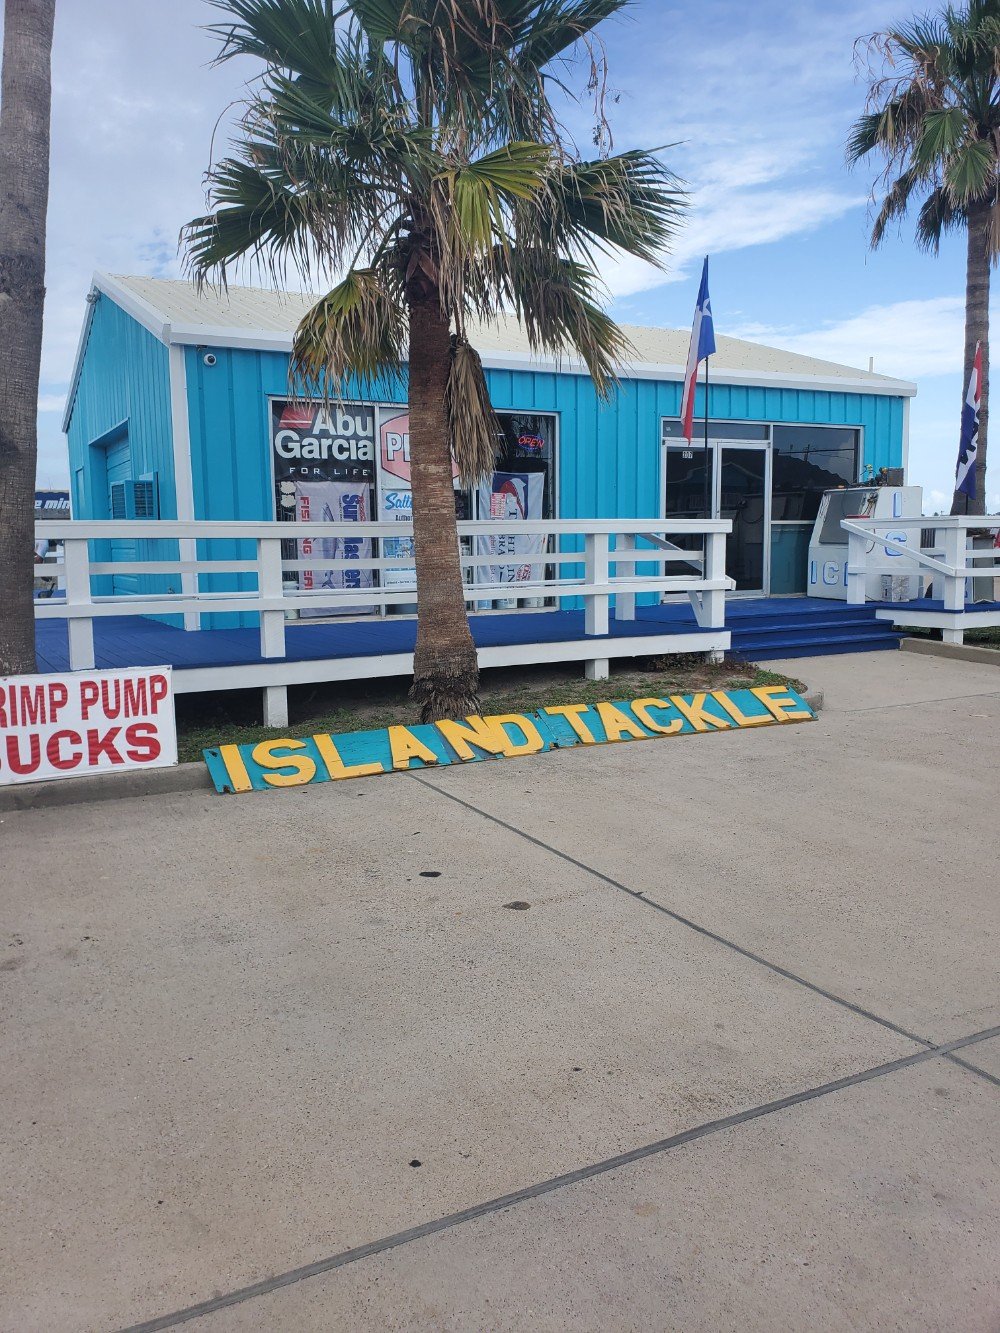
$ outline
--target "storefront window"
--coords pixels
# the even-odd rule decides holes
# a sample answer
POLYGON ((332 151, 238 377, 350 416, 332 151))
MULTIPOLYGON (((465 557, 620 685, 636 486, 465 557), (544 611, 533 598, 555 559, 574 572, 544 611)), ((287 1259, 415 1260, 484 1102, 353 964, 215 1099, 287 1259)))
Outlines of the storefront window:
POLYGON ((815 518, 823 490, 856 483, 857 475, 860 431, 851 428, 798 425, 774 425, 771 429, 773 442, 772 521, 810 521, 815 518))
MULTIPOLYGON (((269 404, 276 515, 281 520, 343 522, 378 520, 400 524, 400 537, 351 540, 349 527, 343 537, 283 542, 284 559, 356 556, 362 561, 378 554, 401 561, 413 559, 412 510, 408 409, 403 406, 272 399, 269 404)), ((533 519, 552 517, 555 509, 555 418, 552 414, 498 412, 499 431, 494 473, 472 491, 462 488, 454 469, 456 514, 459 519, 495 517, 533 519)), ((397 586, 407 591, 398 606, 390 603, 384 610, 412 612, 413 567, 401 564, 376 574, 369 569, 300 572, 296 581, 301 588, 347 587, 353 589, 397 586)), ((495 562, 497 583, 541 576, 538 568, 523 558, 547 550, 545 539, 525 536, 504 538, 504 551, 493 551, 489 539, 479 539, 483 549, 473 552, 471 538, 462 539, 465 553, 504 558, 495 562)), ((378 608, 352 607, 354 615, 378 608)))
POLYGON ((497 416, 500 423, 502 433, 498 445, 495 467, 496 473, 525 474, 542 474, 540 511, 529 517, 546 518, 554 516, 555 492, 555 419, 551 415, 498 412, 497 416))

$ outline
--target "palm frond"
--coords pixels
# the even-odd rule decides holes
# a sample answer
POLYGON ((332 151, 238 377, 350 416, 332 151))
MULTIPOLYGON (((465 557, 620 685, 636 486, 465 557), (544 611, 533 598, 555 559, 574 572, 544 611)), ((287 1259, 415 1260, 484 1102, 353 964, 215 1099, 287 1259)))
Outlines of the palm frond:
POLYGON ((311 391, 338 397, 345 396, 349 379, 370 386, 377 380, 399 378, 401 365, 406 359, 407 318, 405 310, 377 271, 370 269, 354 269, 310 310, 299 325, 293 341, 291 372, 311 391))
POLYGON ((213 7, 231 16, 231 21, 209 25, 209 30, 219 38, 221 46, 215 64, 243 55, 256 57, 271 67, 295 73, 315 76, 326 67, 332 55, 335 41, 335 21, 341 6, 332 0, 208 0, 213 7))
POLYGON ((994 195, 996 191, 997 166, 995 145, 983 140, 976 140, 961 145, 948 157, 944 169, 944 181, 950 197, 955 204, 966 205, 971 201, 994 195))
POLYGON ((264 259, 272 274, 282 273, 287 262, 293 262, 305 273, 310 267, 309 235, 303 196, 295 192, 281 176, 253 162, 227 157, 213 167, 209 177, 214 211, 192 220, 182 231, 188 266, 199 282, 217 271, 224 282, 229 267, 241 258, 264 259))
POLYGON ((515 142, 470 162, 451 167, 440 173, 435 182, 436 217, 443 255, 450 255, 455 263, 466 263, 470 256, 489 254, 496 239, 505 235, 508 215, 515 204, 532 198, 544 187, 552 153, 548 146, 530 142, 515 142))
POLYGON ((950 159, 968 135, 970 127, 967 115, 962 107, 951 106, 927 110, 923 116, 920 135, 913 147, 913 162, 922 170, 931 170, 942 161, 950 159))
POLYGON ((633 150, 610 157, 583 162, 558 164, 538 200, 536 209, 521 210, 523 225, 580 258, 591 258, 595 250, 607 253, 618 250, 662 267, 666 250, 679 228, 687 205, 686 194, 678 178, 664 166, 654 152, 633 150))
POLYGON ((927 197, 919 211, 916 223, 916 237, 919 248, 934 254, 938 253, 942 237, 946 232, 963 228, 968 220, 964 207, 955 205, 945 187, 937 186, 927 197))
POLYGON ((538 12, 531 16, 530 27, 518 52, 518 62, 522 69, 543 70, 577 43, 588 37, 601 22, 627 7, 631 0, 549 0, 538 5, 538 12))
POLYGON ((508 295, 533 350, 560 355, 575 353, 584 361, 600 396, 609 397, 617 380, 618 370, 633 349, 624 333, 602 307, 596 274, 589 266, 554 254, 548 247, 528 246, 512 250, 508 256, 508 295))
POLYGON ((499 423, 493 410, 480 356, 465 338, 453 336, 451 358, 445 401, 449 421, 453 455, 457 463, 462 486, 476 486, 482 478, 491 474, 495 466, 497 443, 501 433, 499 423))
POLYGON ((895 180, 887 191, 873 224, 871 236, 871 246, 874 250, 880 245, 891 223, 902 218, 906 212, 910 201, 920 182, 920 175, 913 168, 904 172, 895 180))

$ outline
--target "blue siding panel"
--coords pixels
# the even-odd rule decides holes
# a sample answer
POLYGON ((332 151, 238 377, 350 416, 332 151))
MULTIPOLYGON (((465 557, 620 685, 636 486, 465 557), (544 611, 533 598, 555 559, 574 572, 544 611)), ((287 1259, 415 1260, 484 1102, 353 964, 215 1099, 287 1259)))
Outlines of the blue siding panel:
MULTIPOLYGON (((177 518, 173 451, 168 348, 107 297, 101 295, 93 309, 90 328, 68 432, 69 470, 84 469, 84 482, 74 517, 82 519, 108 518, 108 455, 120 437, 128 440, 129 478, 117 474, 115 480, 137 479, 147 473, 156 472, 161 518, 177 518)), ((136 542, 136 559, 177 558, 176 542, 136 542)), ((135 591, 147 593, 181 590, 177 577, 150 576, 135 579, 135 591)), ((95 560, 126 559, 123 549, 115 556, 108 543, 93 543, 95 560)), ((94 579, 94 594, 111 593, 111 578, 94 579)))
MULTIPOLYGON (((565 518, 657 516, 661 509, 660 418, 678 415, 682 385, 675 381, 623 381, 610 402, 601 402, 588 376, 549 371, 487 369, 486 376, 497 409, 554 412, 558 419, 558 513, 565 518)), ((78 517, 106 517, 105 448, 95 443, 121 425, 127 428, 133 477, 157 472, 162 517, 176 517, 167 349, 108 298, 102 297, 95 308, 69 433, 70 471, 85 470, 78 517)), ((216 348, 216 364, 208 368, 197 348, 185 348, 195 516, 200 519, 272 519, 273 507, 267 398, 288 396, 288 358, 284 353, 216 348)), ((709 395, 710 417, 718 419, 851 425, 862 430, 862 467, 899 466, 902 461, 903 399, 823 389, 711 384, 709 395)), ((375 391, 349 386, 348 395, 390 403, 406 402, 405 374, 400 382, 385 382, 375 391)), ((247 543, 215 543, 213 553, 251 559, 254 553, 247 543)), ((251 576, 212 577, 212 589, 252 588, 251 576)), ((217 625, 252 624, 252 616, 212 616, 217 625)), ((696 413, 703 413, 703 385, 697 386, 696 413)))

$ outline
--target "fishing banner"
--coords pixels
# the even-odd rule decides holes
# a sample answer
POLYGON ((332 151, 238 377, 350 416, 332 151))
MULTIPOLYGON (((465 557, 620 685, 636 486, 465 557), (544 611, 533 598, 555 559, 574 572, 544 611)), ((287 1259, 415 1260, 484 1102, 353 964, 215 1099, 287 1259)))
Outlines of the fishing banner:
MULTIPOLYGON (((502 534, 477 537, 477 555, 491 557, 490 563, 479 566, 477 575, 479 582, 487 584, 516 583, 542 579, 545 563, 528 558, 545 553, 545 534, 502 534)), ((490 480, 481 483, 479 491, 479 517, 507 522, 543 518, 545 473, 537 471, 495 472, 490 480)))
MULTIPOLYGON (((296 516, 299 522, 348 523, 370 521, 370 487, 363 482, 321 481, 310 482, 296 481, 296 516)), ((299 559, 372 559, 373 542, 369 537, 353 537, 347 531, 343 536, 304 538, 298 541, 299 559)), ((299 571, 299 585, 302 590, 337 589, 360 591, 374 586, 373 569, 342 567, 299 571)), ((343 608, 325 607, 314 610, 302 609, 301 617, 328 616, 334 614, 357 614, 373 611, 374 605, 353 605, 343 608)))

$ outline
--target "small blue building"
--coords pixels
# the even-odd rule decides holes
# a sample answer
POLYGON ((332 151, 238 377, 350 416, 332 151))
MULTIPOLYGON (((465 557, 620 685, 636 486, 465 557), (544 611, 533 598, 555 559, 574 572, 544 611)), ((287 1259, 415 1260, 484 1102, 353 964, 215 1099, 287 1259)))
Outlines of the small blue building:
MULTIPOLYGON (((707 492, 714 516, 733 519, 727 570, 740 591, 758 596, 805 592, 809 535, 823 489, 868 479, 882 469, 906 467, 910 383, 722 336, 711 364, 708 449, 682 440, 678 418, 688 331, 627 327, 636 354, 611 402, 601 403, 581 366, 568 358, 556 363, 531 354, 521 328, 507 320, 473 332, 503 429, 496 471, 539 474, 525 493, 534 517, 585 518, 702 517, 707 492)), ((333 407, 290 401, 288 363, 293 330, 311 303, 310 296, 239 287, 199 293, 191 283, 98 273, 93 282, 66 409, 73 514, 77 519, 119 517, 244 521, 308 517, 311 495, 335 496, 345 518, 406 518, 410 503, 405 375, 333 407)), ((503 487, 487 485, 476 494, 455 493, 460 518, 502 513, 503 487)), ((124 574, 107 579, 113 592, 158 591, 162 578, 124 574)), ((150 558, 152 543, 115 542, 103 558, 123 562, 150 558)), ((703 417, 703 388, 699 386, 695 420, 703 417)))

